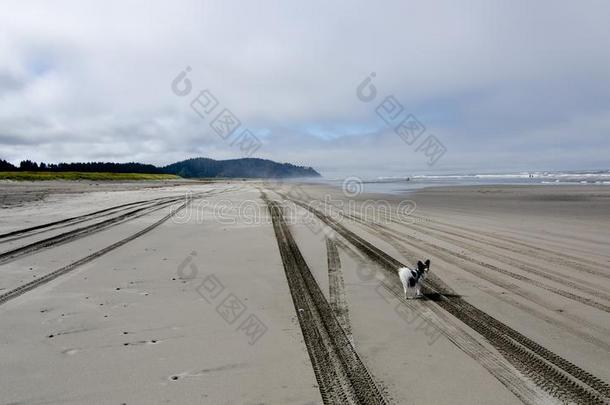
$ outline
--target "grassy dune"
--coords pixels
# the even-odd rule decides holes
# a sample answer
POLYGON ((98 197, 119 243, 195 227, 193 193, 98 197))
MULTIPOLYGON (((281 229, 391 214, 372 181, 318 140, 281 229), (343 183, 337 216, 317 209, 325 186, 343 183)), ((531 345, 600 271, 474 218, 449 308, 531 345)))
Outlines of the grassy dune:
POLYGON ((34 181, 45 180, 83 180, 106 181, 118 181, 141 180, 168 180, 179 179, 179 176, 168 174, 153 174, 131 173, 86 172, 54 172, 26 171, 24 172, 0 172, 0 180, 34 181))

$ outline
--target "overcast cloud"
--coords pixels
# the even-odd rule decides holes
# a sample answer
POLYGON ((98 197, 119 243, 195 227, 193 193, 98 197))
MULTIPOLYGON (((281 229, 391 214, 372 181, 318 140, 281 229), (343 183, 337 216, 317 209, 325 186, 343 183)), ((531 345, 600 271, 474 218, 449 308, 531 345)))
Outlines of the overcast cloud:
POLYGON ((171 90, 171 81, 188 65, 194 93, 207 88, 264 143, 255 156, 313 166, 327 176, 356 175, 408 175, 412 173, 610 168, 610 3, 606 1, 563 2, 551 1, 381 1, 294 2, 290 1, 3 1, 0 10, 0 157, 16 163, 23 159, 52 162, 102 160, 164 164, 190 157, 203 156, 219 159, 241 157, 239 149, 218 137, 189 106, 190 97, 177 97, 171 90), (424 155, 402 141, 375 113, 375 104, 391 93, 446 146, 447 152, 433 167, 428 166, 424 155), (356 87, 373 71, 379 100, 367 104, 356 98, 356 87))

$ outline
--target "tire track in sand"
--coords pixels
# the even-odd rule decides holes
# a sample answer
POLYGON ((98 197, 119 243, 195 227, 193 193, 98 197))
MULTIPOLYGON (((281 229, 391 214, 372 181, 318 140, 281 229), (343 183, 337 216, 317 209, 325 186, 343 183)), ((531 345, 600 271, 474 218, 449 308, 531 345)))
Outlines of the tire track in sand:
POLYGON ((165 222, 187 206, 190 202, 186 202, 159 220, 138 232, 108 246, 68 265, 43 276, 0 295, 0 305, 5 303, 25 293, 51 281, 62 275, 72 271, 78 267, 91 261, 149 232, 165 222))
MULTIPOLYGON (((565 267, 601 277, 606 278, 610 278, 606 265, 589 259, 584 256, 577 257, 563 252, 541 247, 531 243, 527 243, 515 239, 509 236, 501 236, 491 232, 475 230, 462 226, 452 224, 419 216, 413 216, 414 219, 426 219, 428 224, 432 229, 435 225, 439 231, 451 234, 453 230, 461 231, 458 235, 462 238, 471 240, 477 242, 482 242, 494 247, 518 254, 534 256, 565 267)), ((409 223, 400 220, 391 215, 386 217, 390 220, 400 225, 409 225, 409 223)))
POLYGON ((353 344, 353 340, 349 315, 349 309, 346 298, 345 286, 342 271, 340 258, 335 241, 333 239, 326 237, 326 242, 329 280, 329 303, 336 317, 348 338, 353 344))
POLYGON ((386 399, 376 385, 373 378, 359 357, 338 321, 315 280, 294 240, 284 219, 281 206, 276 202, 270 201, 263 192, 262 198, 267 204, 271 217, 286 276, 301 329, 324 404, 387 404, 386 399))
MULTIPOLYGON (((480 334, 516 368, 549 394, 561 401, 573 403, 607 403, 610 399, 610 385, 572 363, 559 356, 467 302, 462 298, 444 293, 445 283, 432 273, 424 284, 426 296, 431 299, 440 307, 480 334)), ((395 271, 404 265, 389 255, 309 205, 296 200, 289 199, 311 212, 370 258, 382 266, 395 281, 399 282, 395 271)))
POLYGON ((167 197, 162 197, 148 200, 144 200, 118 205, 81 215, 30 227, 20 229, 5 233, 0 235, 0 243, 8 242, 32 236, 38 234, 65 227, 93 219, 112 214, 112 211, 117 211, 128 207, 150 203, 169 198, 167 197))
POLYGON ((40 250, 66 243, 119 224, 138 217, 142 214, 146 214, 162 208, 183 198, 184 197, 179 197, 162 201, 143 206, 102 221, 72 230, 38 241, 4 252, 0 254, 0 264, 4 264, 24 256, 32 254, 40 250))
MULTIPOLYGON (((390 244, 401 254, 416 260, 411 251, 405 248, 405 245, 412 246, 447 263, 454 263, 456 258, 452 255, 438 249, 436 245, 418 239, 402 232, 393 230, 378 224, 371 224, 351 215, 350 218, 379 235, 382 239, 390 244)), ((492 284, 521 297, 551 312, 556 313, 556 307, 541 300, 534 295, 522 289, 517 285, 492 276, 473 267, 477 262, 463 264, 460 269, 492 284)), ((526 305, 501 294, 491 294, 497 299, 502 300, 551 324, 602 348, 607 350, 608 344, 594 336, 573 327, 561 321, 553 319, 526 305)), ((564 311, 560 316, 606 336, 610 331, 602 326, 589 322, 581 317, 564 311)))
MULTIPOLYGON (((482 344, 459 322, 450 316, 431 301, 423 300, 405 300, 402 290, 397 283, 390 280, 385 280, 380 283, 386 291, 395 297, 400 304, 419 317, 438 330, 452 343, 484 368, 524 403, 529 404, 552 403, 556 401, 521 373, 509 362, 500 355, 490 350, 482 344)), ((347 252, 353 260, 363 267, 379 267, 379 264, 361 257, 348 243, 338 242, 339 246, 347 252)), ((398 312, 403 312, 398 306, 393 309, 401 316, 398 312)), ((387 273, 382 276, 387 278, 387 273)))

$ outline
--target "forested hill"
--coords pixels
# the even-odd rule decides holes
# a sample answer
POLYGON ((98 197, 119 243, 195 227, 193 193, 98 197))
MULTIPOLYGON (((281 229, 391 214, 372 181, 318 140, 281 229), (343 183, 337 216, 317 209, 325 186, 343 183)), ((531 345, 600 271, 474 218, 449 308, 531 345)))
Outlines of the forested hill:
POLYGON ((122 163, 100 162, 47 164, 43 162, 37 163, 26 159, 17 167, 6 161, 0 159, 0 171, 34 171, 57 172, 94 172, 127 173, 170 174, 174 174, 187 178, 217 177, 230 178, 271 178, 304 177, 320 177, 319 173, 310 167, 298 166, 287 163, 279 163, 269 160, 254 158, 247 158, 227 160, 216 160, 205 158, 194 158, 174 163, 164 167, 158 167, 150 164, 134 163, 122 163))
POLYGON ((287 163, 279 163, 269 160, 254 158, 249 158, 226 160, 216 160, 205 158, 194 158, 172 164, 162 168, 162 173, 172 174, 176 174, 182 177, 217 177, 234 178, 238 177, 245 178, 276 178, 299 177, 320 177, 319 173, 310 167, 298 166, 287 163))

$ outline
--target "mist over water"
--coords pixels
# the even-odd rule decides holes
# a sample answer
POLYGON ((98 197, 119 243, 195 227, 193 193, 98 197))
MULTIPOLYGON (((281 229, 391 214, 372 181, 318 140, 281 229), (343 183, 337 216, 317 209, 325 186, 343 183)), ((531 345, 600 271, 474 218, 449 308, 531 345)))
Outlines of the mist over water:
MULTIPOLYGON (((419 175, 408 177, 394 177, 358 178, 361 182, 360 187, 363 193, 380 193, 399 194, 427 187, 446 186, 473 185, 563 185, 567 184, 576 185, 589 185, 610 186, 610 170, 584 171, 558 171, 554 172, 546 171, 488 174, 457 174, 435 175, 419 175)), ((345 178, 320 178, 311 181, 334 185, 342 188, 345 178)))

